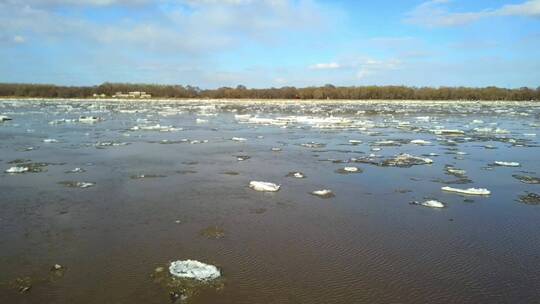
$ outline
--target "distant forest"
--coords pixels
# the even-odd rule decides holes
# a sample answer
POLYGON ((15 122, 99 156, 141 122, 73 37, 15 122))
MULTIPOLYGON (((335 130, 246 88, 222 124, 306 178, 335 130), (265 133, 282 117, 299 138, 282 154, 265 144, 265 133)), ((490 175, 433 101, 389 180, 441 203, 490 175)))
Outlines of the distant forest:
POLYGON ((106 83, 96 86, 62 86, 39 84, 13 84, 5 83, 0 85, 0 97, 32 97, 55 98, 88 98, 96 94, 104 94, 109 97, 118 92, 142 91, 151 94, 153 98, 230 98, 271 99, 340 99, 363 100, 367 99, 408 100, 512 100, 519 101, 540 100, 540 87, 535 89, 525 87, 517 89, 510 89, 494 87, 475 88, 461 87, 440 87, 436 88, 428 87, 384 86, 354 86, 346 87, 330 85, 319 87, 306 87, 302 88, 288 87, 261 89, 249 89, 242 85, 235 87, 223 87, 216 89, 201 89, 197 87, 177 85, 138 84, 116 83, 106 83))

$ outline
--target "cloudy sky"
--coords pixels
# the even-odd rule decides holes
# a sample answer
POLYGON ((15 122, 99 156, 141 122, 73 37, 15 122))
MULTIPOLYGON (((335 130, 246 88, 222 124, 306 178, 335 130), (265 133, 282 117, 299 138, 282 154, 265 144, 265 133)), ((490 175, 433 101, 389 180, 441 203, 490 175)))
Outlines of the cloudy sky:
POLYGON ((0 82, 50 83, 69 85, 95 85, 106 81, 195 85, 205 88, 243 84, 249 87, 267 87, 323 85, 329 83, 341 85, 480 86, 494 85, 503 87, 540 86, 540 0, 402 0, 381 0, 375 1, 347 0, 0 0, 0 82))

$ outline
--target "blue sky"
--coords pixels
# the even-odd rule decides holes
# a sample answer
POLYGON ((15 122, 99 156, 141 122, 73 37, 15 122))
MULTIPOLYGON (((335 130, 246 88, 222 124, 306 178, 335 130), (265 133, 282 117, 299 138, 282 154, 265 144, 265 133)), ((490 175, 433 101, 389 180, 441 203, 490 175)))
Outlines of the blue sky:
POLYGON ((433 0, 429 1, 275 0, 0 0, 0 82, 50 83, 66 85, 93 85, 108 81, 194 85, 207 88, 242 84, 251 87, 309 86, 326 84, 347 85, 467 86, 540 87, 540 0, 433 0))

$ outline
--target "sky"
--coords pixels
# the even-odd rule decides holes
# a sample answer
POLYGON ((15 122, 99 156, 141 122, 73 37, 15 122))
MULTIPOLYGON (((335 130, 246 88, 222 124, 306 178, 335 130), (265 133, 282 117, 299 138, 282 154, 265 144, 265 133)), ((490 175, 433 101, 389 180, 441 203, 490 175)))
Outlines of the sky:
POLYGON ((302 87, 332 84, 340 86, 389 85, 425 86, 465 86, 476 87, 495 86, 512 88, 540 86, 540 0, 381 0, 375 1, 349 0, 52 0, 0 0, 0 82, 41 83, 64 85, 96 85, 105 82, 120 82, 192 85, 207 88, 243 85, 252 88, 292 86, 302 87))

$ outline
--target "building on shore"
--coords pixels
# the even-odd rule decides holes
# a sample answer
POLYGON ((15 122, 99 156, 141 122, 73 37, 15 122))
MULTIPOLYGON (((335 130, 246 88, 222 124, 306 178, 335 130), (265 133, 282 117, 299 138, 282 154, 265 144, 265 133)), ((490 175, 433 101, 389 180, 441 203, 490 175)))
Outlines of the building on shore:
POLYGON ((139 91, 134 91, 132 92, 125 93, 121 92, 117 92, 111 97, 116 98, 130 98, 139 99, 150 98, 152 97, 151 94, 145 92, 139 91))

